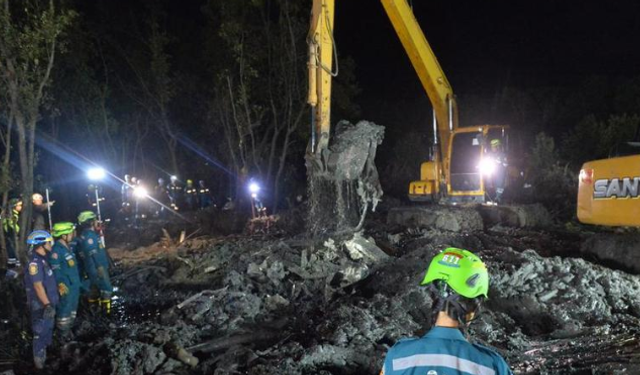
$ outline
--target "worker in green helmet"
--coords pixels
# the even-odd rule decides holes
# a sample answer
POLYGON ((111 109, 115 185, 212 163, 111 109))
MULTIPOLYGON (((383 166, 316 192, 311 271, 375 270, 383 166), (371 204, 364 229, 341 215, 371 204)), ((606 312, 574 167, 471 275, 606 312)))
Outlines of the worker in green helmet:
POLYGON ((480 258, 470 251, 454 248, 447 248, 432 259, 421 285, 428 287, 433 297, 433 307, 434 321, 432 329, 423 337, 401 340, 392 347, 387 354, 381 375, 438 374, 513 374, 504 359, 496 352, 490 348, 467 341, 460 329, 472 322, 477 315, 483 302, 488 297, 489 279, 487 268, 480 258))
POLYGON ((75 236, 75 225, 70 222, 61 222, 53 225, 52 235, 56 240, 51 252, 47 254, 57 282, 60 300, 56 310, 56 326, 60 335, 63 340, 67 339, 76 317, 80 293, 81 280, 79 275, 78 266, 78 262, 72 249, 71 244, 75 236))
POLYGON ((19 219, 20 221, 20 213, 22 212, 23 202, 18 198, 14 198, 9 201, 9 206, 10 212, 2 216, 2 224, 5 235, 8 260, 7 265, 10 267, 20 268, 20 262, 17 255, 16 250, 17 237, 20 232, 19 219))
POLYGON ((184 188, 184 196, 187 210, 196 210, 199 204, 198 201, 198 189, 194 185, 193 180, 188 179, 184 188))
POLYGON ((501 140, 497 138, 490 140, 490 148, 486 155, 488 162, 492 164, 491 173, 484 176, 485 184, 493 189, 494 194, 491 198, 496 203, 501 203, 503 194, 505 190, 508 164, 506 155, 503 149, 501 140))
POLYGON ((91 283, 92 294, 89 298, 90 303, 97 303, 109 313, 111 306, 111 297, 113 289, 110 279, 109 270, 109 259, 104 246, 100 238, 99 232, 101 223, 98 221, 95 213, 91 211, 82 211, 78 217, 78 222, 81 234, 78 242, 78 251, 83 254, 83 262, 86 262, 87 270, 91 283))

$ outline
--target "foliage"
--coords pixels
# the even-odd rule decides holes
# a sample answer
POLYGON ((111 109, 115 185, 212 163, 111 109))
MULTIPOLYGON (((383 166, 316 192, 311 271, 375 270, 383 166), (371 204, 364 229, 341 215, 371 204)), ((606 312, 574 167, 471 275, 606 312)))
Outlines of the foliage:
MULTIPOLYGON (((21 187, 23 197, 30 197, 33 191, 34 175, 34 168, 36 161, 35 145, 36 139, 36 125, 40 119, 42 106, 48 98, 48 88, 56 54, 65 48, 63 33, 76 16, 75 12, 67 10, 60 10, 54 0, 44 2, 33 0, 14 2, 7 0, 0 0, 0 91, 1 99, 6 105, 1 108, 6 112, 3 117, 8 118, 10 126, 14 123, 17 131, 21 187)), ((20 220, 20 229, 18 253, 22 261, 26 262, 26 254, 22 248, 31 223, 31 199, 24 199, 24 210, 20 220)), ((4 161, 4 168, 8 168, 10 152, 7 148, 4 161)), ((5 192, 3 199, 5 203, 7 196, 5 192)))
POLYGON ((575 216, 575 208, 577 193, 577 174, 569 169, 567 164, 563 165, 560 163, 559 154, 556 149, 554 139, 544 133, 540 133, 536 136, 534 145, 531 151, 529 180, 532 185, 533 191, 533 201, 543 204, 556 217, 562 220, 568 220, 575 216))
POLYGON ((586 117, 571 130, 563 139, 563 156, 575 166, 573 167, 578 167, 588 160, 593 160, 606 158, 615 155, 617 148, 624 143, 633 140, 640 124, 640 116, 636 115, 628 115, 611 115, 604 121, 598 121, 594 115, 590 115, 586 117))
POLYGON ((22 1, 0 0, 0 57, 4 73, 2 83, 4 88, 11 88, 11 84, 17 84, 16 90, 7 91, 1 90, 6 95, 16 95, 10 98, 26 116, 38 116, 32 111, 41 105, 43 97, 46 93, 43 88, 49 84, 48 77, 55 52, 65 48, 65 43, 61 43, 58 39, 64 31, 71 23, 77 14, 72 11, 58 11, 53 1, 44 2, 32 0, 22 1))
MULTIPOLYGON (((306 102, 307 86, 306 60, 307 56, 306 36, 308 27, 309 3, 289 0, 255 1, 230 0, 225 2, 209 1, 209 17, 215 14, 220 23, 216 29, 216 37, 209 42, 219 42, 217 52, 225 67, 216 71, 216 88, 213 112, 217 112, 214 125, 217 130, 221 130, 226 140, 225 150, 229 153, 223 157, 234 167, 235 173, 243 181, 248 175, 255 176, 265 183, 275 205, 279 203, 281 194, 294 192, 295 187, 283 186, 285 167, 291 164, 292 152, 299 161, 303 158, 301 145, 306 145, 309 131, 308 123, 309 109, 306 102)), ((352 71, 353 63, 346 58, 342 84, 336 86, 334 104, 344 115, 352 115, 358 111, 351 99, 357 92, 352 71)))

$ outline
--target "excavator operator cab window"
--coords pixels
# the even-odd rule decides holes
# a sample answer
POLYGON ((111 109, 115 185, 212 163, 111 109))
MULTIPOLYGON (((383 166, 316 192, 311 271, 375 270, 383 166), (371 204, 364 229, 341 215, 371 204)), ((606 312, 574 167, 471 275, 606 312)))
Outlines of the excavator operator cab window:
POLYGON ((455 191, 476 191, 481 189, 481 176, 479 172, 478 167, 482 154, 482 132, 461 132, 454 135, 452 143, 450 171, 451 173, 451 189, 455 191))
POLYGON ((505 131, 502 129, 490 129, 485 137, 483 137, 483 148, 485 153, 491 153, 494 149, 491 144, 491 141, 495 140, 499 140, 500 144, 495 148, 495 152, 496 151, 503 153, 507 153, 508 149, 508 138, 505 131))

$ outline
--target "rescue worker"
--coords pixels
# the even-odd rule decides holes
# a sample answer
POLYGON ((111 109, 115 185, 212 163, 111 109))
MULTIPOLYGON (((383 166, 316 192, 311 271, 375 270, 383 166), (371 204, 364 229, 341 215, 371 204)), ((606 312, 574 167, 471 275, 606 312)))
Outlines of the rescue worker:
POLYGON ((490 142, 490 149, 489 156, 495 164, 495 168, 491 177, 491 183, 495 190, 495 202, 500 204, 505 186, 507 161, 506 156, 502 150, 500 139, 492 139, 490 142))
POLYGON ((33 209, 32 212, 33 230, 45 230, 46 228, 45 214, 48 210, 56 201, 44 202, 44 197, 38 193, 34 193, 32 196, 33 209))
POLYGON ((25 271, 25 286, 31 317, 33 336, 33 355, 35 367, 40 370, 44 368, 46 357, 46 349, 52 342, 55 314, 59 298, 55 276, 47 259, 47 253, 52 250, 53 239, 47 231, 37 230, 28 235, 26 243, 30 246, 31 257, 25 271))
POLYGON ((170 180, 170 184, 167 185, 167 189, 171 207, 175 210, 178 210, 182 200, 182 194, 183 190, 181 185, 180 185, 176 176, 171 176, 170 180))
POLYGON ((255 212, 254 214, 254 218, 258 217, 258 218, 262 217, 263 218, 267 216, 266 212, 266 208, 260 199, 254 194, 252 197, 255 212))
POLYGON ((77 266, 80 280, 80 294, 85 295, 89 294, 91 290, 91 281, 93 278, 89 276, 89 272, 94 271, 94 273, 96 268, 91 259, 85 258, 84 253, 81 251, 80 242, 81 237, 77 236, 77 232, 74 232, 74 237, 69 243, 69 248, 73 253, 77 262, 77 266))
POLYGON ((81 229, 80 239, 78 243, 79 251, 83 253, 87 273, 91 281, 91 286, 92 292, 89 298, 90 303, 97 303, 108 313, 110 313, 111 305, 111 296, 113 289, 110 279, 109 272, 109 259, 98 233, 100 224, 95 213, 91 211, 82 211, 78 217, 78 223, 81 229))
POLYGON ((205 209, 212 205, 213 205, 213 199, 210 193, 210 190, 206 187, 205 182, 204 180, 199 180, 198 193, 199 208, 201 209, 205 209))
POLYGON ((156 200, 160 203, 156 211, 156 215, 159 217, 164 217, 166 212, 165 210, 165 206, 169 205, 169 198, 167 190, 167 187, 163 178, 158 178, 158 184, 154 188, 154 196, 156 200))
POLYGON ((137 179, 136 184, 134 187, 133 197, 135 204, 135 210, 134 208, 135 216, 134 225, 137 226, 140 222, 140 220, 145 219, 147 215, 147 205, 148 201, 147 199, 146 190, 144 187, 142 179, 137 179))
POLYGON ((102 205, 105 199, 102 186, 98 185, 91 184, 89 185, 88 186, 88 191, 86 195, 88 204, 89 204, 89 208, 92 209, 97 207, 96 202, 96 190, 97 188, 100 204, 102 205))
POLYGON ((470 251, 454 248, 448 248, 432 259, 421 285, 428 287, 434 299, 433 310, 435 322, 433 328, 422 338, 403 339, 394 345, 387 354, 381 374, 385 375, 434 374, 512 374, 505 360, 496 352, 490 348, 467 341, 461 331, 466 326, 475 318, 484 299, 486 299, 489 287, 489 277, 487 269, 481 259, 470 251))
POLYGON ((194 185, 192 179, 188 179, 185 186, 184 190, 184 194, 185 198, 186 208, 190 210, 195 210, 198 205, 198 189, 194 185))
POLYGON ((131 211, 131 202, 133 191, 133 187, 130 174, 124 174, 124 181, 121 187, 121 193, 122 207, 121 209, 124 215, 125 220, 129 220, 129 216, 131 211))
POLYGON ((71 248, 71 244, 75 236, 75 225, 70 222, 60 222, 53 225, 52 233, 56 241, 49 255, 49 262, 54 273, 58 287, 60 298, 56 311, 56 326, 60 332, 60 337, 64 340, 68 337, 77 313, 80 291, 81 282, 78 269, 78 264, 74 253, 71 248))
POLYGON ((19 267, 20 263, 16 253, 16 240, 20 231, 19 220, 23 202, 19 198, 14 198, 9 201, 9 208, 12 212, 7 216, 2 219, 6 242, 8 260, 7 264, 11 267, 19 267))

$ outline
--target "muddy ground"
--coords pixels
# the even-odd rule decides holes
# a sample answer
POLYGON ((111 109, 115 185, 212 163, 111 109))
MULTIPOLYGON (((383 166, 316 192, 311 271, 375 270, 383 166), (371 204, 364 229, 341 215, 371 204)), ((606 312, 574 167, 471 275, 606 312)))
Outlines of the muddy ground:
MULTIPOLYGON (((52 349, 47 374, 378 374, 387 349, 401 337, 422 335, 429 329, 431 300, 425 289, 418 286, 431 257, 449 245, 473 250, 487 262, 491 275, 490 297, 478 321, 468 330, 472 340, 495 347, 505 357, 516 374, 545 374, 640 373, 640 279, 631 268, 584 249, 607 234, 589 232, 586 228, 556 224, 542 229, 489 226, 470 231, 452 231, 440 228, 411 228, 386 224, 385 209, 369 218, 363 233, 308 239, 302 230, 300 212, 282 216, 279 226, 266 235, 223 234, 242 231, 243 219, 213 214, 187 224, 176 221, 167 226, 166 234, 154 222, 137 231, 113 229, 108 238, 117 267, 113 271, 117 290, 112 314, 107 318, 83 305, 76 325, 74 342, 52 349), (176 244, 183 229, 187 240, 176 244)), ((19 281, 1 281, 0 373, 31 374, 30 331, 24 309, 24 296, 19 281)))

